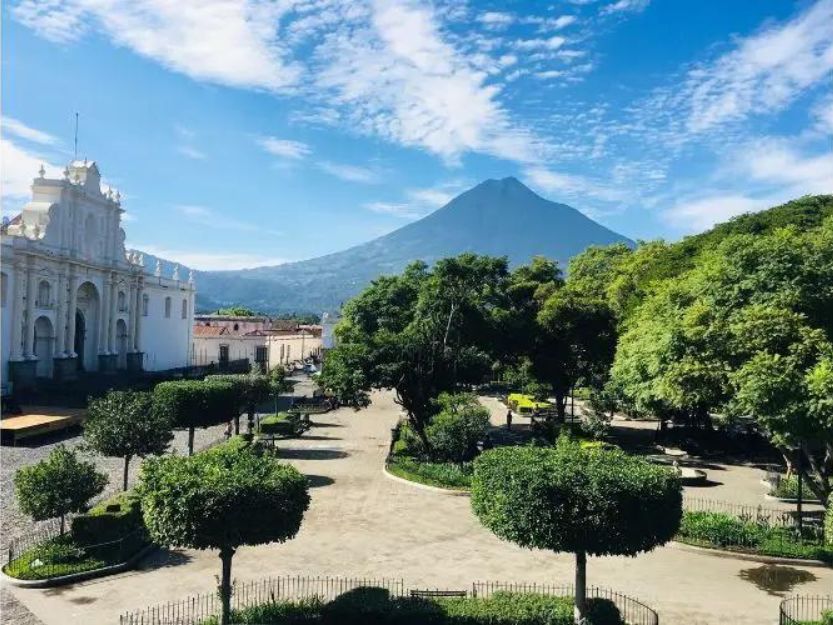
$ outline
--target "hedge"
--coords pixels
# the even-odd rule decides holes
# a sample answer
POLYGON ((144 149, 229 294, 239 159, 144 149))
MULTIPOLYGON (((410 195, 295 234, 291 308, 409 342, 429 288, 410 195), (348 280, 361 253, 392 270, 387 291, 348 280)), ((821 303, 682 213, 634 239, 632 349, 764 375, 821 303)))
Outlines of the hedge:
POLYGON ((71 524, 71 534, 75 543, 79 545, 89 545, 119 540, 143 527, 140 497, 133 490, 120 493, 119 494, 98 504, 85 513, 73 518, 71 524))
POLYGON ((302 419, 300 414, 293 412, 279 412, 279 413, 263 417, 260 421, 259 429, 261 434, 291 437, 299 436, 309 429, 310 425, 308 421, 302 419))
MULTIPOLYGON (((391 597, 387 590, 379 588, 356 588, 325 604, 316 598, 298 601, 270 602, 233 612, 232 622, 244 625, 279 625, 317 623, 323 625, 573 625, 573 598, 499 592, 488 598, 447 598, 427 599, 408 597, 391 597)), ((620 625, 624 623, 617 607, 608 599, 590 599, 588 603, 588 625, 620 625)), ((202 625, 216 625, 216 620, 210 619, 202 625)))

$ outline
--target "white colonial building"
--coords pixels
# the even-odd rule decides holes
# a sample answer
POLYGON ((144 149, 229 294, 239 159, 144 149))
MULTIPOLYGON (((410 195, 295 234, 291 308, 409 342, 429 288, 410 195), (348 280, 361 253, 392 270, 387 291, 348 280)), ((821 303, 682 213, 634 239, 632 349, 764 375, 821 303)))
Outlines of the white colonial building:
POLYGON ((190 276, 182 279, 177 269, 163 278, 158 262, 154 274, 146 274, 142 255, 125 251, 120 194, 102 193, 97 164, 85 161, 72 161, 61 179, 47 179, 42 168, 32 187, 32 199, 17 217, 3 227, 1 252, 2 294, 2 383, 11 381, 20 387, 31 386, 37 377, 63 380, 76 378, 79 371, 110 373, 120 370, 162 370, 189 365, 196 289, 190 276))

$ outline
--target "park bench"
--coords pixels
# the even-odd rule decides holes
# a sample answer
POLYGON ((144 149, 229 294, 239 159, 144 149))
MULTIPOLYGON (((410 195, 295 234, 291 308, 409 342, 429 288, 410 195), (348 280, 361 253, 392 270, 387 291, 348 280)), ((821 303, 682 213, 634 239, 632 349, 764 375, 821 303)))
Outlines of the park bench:
POLYGON ((467 591, 463 590, 411 590, 409 595, 413 598, 423 598, 427 599, 434 598, 463 597, 463 598, 467 596, 467 591))

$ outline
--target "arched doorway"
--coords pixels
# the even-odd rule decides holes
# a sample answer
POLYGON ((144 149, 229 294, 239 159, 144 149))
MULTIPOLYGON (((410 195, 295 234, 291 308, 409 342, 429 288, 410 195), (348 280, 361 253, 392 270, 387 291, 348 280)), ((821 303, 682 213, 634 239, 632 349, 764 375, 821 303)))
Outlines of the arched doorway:
POLYGON ((78 355, 78 367, 86 371, 98 371, 98 333, 100 302, 98 292, 95 286, 89 282, 85 282, 78 288, 77 301, 75 347, 75 351, 78 355))
POLYGON ((119 319, 116 326, 117 340, 117 355, 118 353, 117 366, 118 369, 127 369, 128 334, 127 325, 123 319, 119 319))
POLYGON ((34 330, 35 337, 34 346, 34 351, 35 355, 38 359, 36 371, 37 377, 48 378, 52 378, 53 366, 53 348, 55 338, 51 321, 46 316, 41 316, 36 320, 34 330))

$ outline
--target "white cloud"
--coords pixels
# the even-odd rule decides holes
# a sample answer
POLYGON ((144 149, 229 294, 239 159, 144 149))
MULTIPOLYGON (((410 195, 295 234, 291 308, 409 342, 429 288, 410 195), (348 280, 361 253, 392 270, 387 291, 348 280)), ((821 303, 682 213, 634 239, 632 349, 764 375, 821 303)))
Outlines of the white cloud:
POLYGON ((338 163, 327 161, 323 161, 317 164, 321 170, 331 175, 346 181, 364 183, 370 184, 379 182, 380 178, 378 172, 370 168, 342 163, 338 163))
POLYGON ((273 236, 283 236, 283 232, 270 228, 265 224, 258 222, 249 222, 230 217, 220 212, 204 206, 190 205, 175 205, 175 210, 190 222, 214 229, 254 233, 273 236))
POLYGON ((216 254, 197 250, 191 250, 163 247, 138 243, 132 244, 128 247, 168 260, 179 263, 187 267, 205 271, 243 269, 267 265, 274 265, 288 262, 283 258, 262 256, 248 253, 236 253, 232 252, 216 254))
POLYGON ((817 128, 828 136, 833 134, 833 92, 817 102, 813 108, 813 114, 815 118, 817 128))
POLYGON ((11 135, 20 139, 47 146, 53 146, 58 143, 58 139, 50 134, 30 127, 18 120, 8 116, 4 116, 2 120, 2 129, 6 135, 11 135))
POLYGON ((351 25, 329 34, 318 49, 319 74, 315 87, 345 111, 347 120, 357 131, 378 136, 403 145, 423 148, 452 162, 466 151, 481 152, 512 160, 531 160, 534 154, 529 133, 512 124, 507 113, 497 100, 500 90, 498 86, 487 84, 488 73, 476 68, 471 59, 444 38, 437 16, 431 7, 410 2, 380 2, 373 2, 367 25, 351 25))
POLYGON ((732 217, 749 212, 756 212, 766 208, 771 205, 767 199, 755 199, 740 195, 728 194, 730 195, 715 195, 699 199, 680 202, 663 213, 663 218, 667 223, 684 232, 696 232, 704 230, 716 224, 727 220, 732 217))
POLYGON ((24 0, 12 8, 12 16, 46 39, 65 44, 78 39, 91 29, 109 38, 117 45, 128 48, 169 68, 198 80, 233 86, 277 91, 291 86, 297 81, 300 71, 296 64, 287 59, 287 51, 279 39, 278 24, 288 8, 287 4, 265 0, 180 0, 173 2, 158 0, 24 0))
POLYGON ((422 217, 445 205, 471 185, 463 180, 452 180, 432 187, 407 189, 404 193, 406 201, 398 202, 389 202, 381 201, 366 203, 364 207, 376 213, 387 214, 408 219, 413 219, 422 217))
POLYGON ((606 5, 600 9, 600 14, 605 15, 609 14, 633 12, 639 12, 645 9, 649 4, 651 0, 616 0, 618 1, 606 5))
POLYGON ((736 48, 712 63, 695 68, 688 73, 685 86, 678 98, 689 105, 687 125, 690 132, 700 132, 712 129, 727 122, 743 119, 751 115, 778 111, 789 104, 808 88, 830 77, 833 67, 833 0, 821 0, 786 24, 770 26, 752 36, 740 40, 736 48))
POLYGON ((420 213, 415 209, 413 205, 405 203, 375 202, 371 202, 364 205, 367 209, 377 213, 391 215, 398 217, 407 218, 411 219, 420 216, 420 213))
POLYGON ((204 160, 208 157, 205 153, 191 146, 186 145, 177 146, 177 151, 181 154, 189 158, 196 160, 204 160))
POLYGON ((41 154, 27 150, 9 139, 3 138, 0 142, 0 161, 2 161, 0 168, 0 181, 2 181, 2 195, 4 203, 4 209, 7 201, 12 198, 17 200, 28 199, 31 194, 31 186, 33 181, 38 175, 39 168, 43 165, 48 177, 60 177, 63 167, 52 164, 41 154))
POLYGON ((545 71, 536 72, 535 76, 541 79, 548 79, 559 78, 564 76, 565 72, 560 70, 547 70, 545 71))
POLYGON ((564 197, 585 200, 589 197, 606 202, 622 202, 628 199, 628 192, 618 187, 613 187, 603 182, 590 179, 583 176, 559 172, 540 166, 535 166, 524 169, 524 176, 530 185, 546 193, 553 194, 557 193, 564 197))
POLYGON ((298 141, 278 138, 271 136, 257 138, 258 145, 267 152, 277 157, 294 160, 299 160, 304 158, 311 153, 310 147, 305 143, 298 141))
POLYGON ((538 49, 549 50, 556 50, 562 46, 566 41, 565 37, 557 36, 553 36, 548 38, 541 38, 521 40, 515 42, 514 46, 520 50, 534 50, 538 49))
POLYGON ((514 16, 508 13, 502 12, 490 11, 482 14, 477 17, 477 21, 491 28, 504 28, 512 24, 515 20, 514 16))
POLYGON ((794 189, 796 195, 827 193, 833 193, 833 151, 828 151, 818 154, 800 154, 797 146, 786 140, 767 138, 752 143, 737 152, 732 160, 736 169, 756 181, 770 185, 781 185, 794 189))

